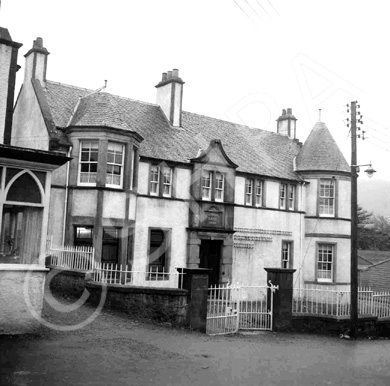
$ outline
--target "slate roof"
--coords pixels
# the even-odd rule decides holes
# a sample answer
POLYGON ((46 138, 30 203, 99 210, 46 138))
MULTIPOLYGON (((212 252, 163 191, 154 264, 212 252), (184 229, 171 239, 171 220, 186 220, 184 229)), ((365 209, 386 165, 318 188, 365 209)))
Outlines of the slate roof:
POLYGON ((317 122, 309 135, 296 159, 296 171, 313 171, 350 172, 350 168, 348 164, 332 136, 324 122, 317 122))
MULTIPOLYGON (((82 127, 105 126, 136 132, 144 138, 140 148, 141 156, 171 161, 184 162, 196 157, 199 149, 206 149, 212 139, 220 139, 227 155, 238 167, 238 171, 292 180, 302 180, 293 168, 294 160, 301 149, 297 142, 283 135, 230 122, 183 111, 182 116, 182 128, 175 128, 170 126, 161 108, 157 105, 112 95, 104 92, 95 93, 91 90, 84 89, 58 83, 47 81, 45 90, 55 124, 60 128, 67 128, 70 120, 70 126, 82 127)), ((323 138, 322 129, 309 137, 309 145, 299 165, 313 169, 309 161, 313 160, 316 167, 318 158, 313 157, 312 150, 315 140, 323 138)), ((345 171, 349 169, 344 158, 340 158, 337 165, 345 171)), ((330 134, 326 128, 325 137, 325 142, 329 145, 329 138, 330 134)), ((336 156, 341 153, 334 142, 336 156)), ((336 166, 334 162, 326 167, 336 166)), ((329 153, 329 146, 325 149, 329 153)))
POLYGON ((358 258, 362 259, 360 260, 359 264, 367 266, 373 265, 386 261, 390 260, 390 251, 386 251, 364 250, 358 250, 358 258))

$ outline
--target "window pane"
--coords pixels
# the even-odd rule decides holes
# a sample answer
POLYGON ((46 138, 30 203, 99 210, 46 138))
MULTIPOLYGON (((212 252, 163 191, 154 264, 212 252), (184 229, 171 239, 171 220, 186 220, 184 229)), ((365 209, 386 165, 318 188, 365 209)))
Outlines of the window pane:
POLYGON ((93 162, 97 162, 98 160, 98 152, 93 151, 93 152, 90 153, 90 161, 93 162))
POLYGON ((110 153, 108 153, 107 156, 107 162, 110 163, 114 162, 114 154, 110 153))
POLYGON ((2 227, 0 237, 0 264, 34 264, 38 263, 38 259, 40 252, 40 244, 43 212, 42 208, 22 206, 3 205, 2 227))

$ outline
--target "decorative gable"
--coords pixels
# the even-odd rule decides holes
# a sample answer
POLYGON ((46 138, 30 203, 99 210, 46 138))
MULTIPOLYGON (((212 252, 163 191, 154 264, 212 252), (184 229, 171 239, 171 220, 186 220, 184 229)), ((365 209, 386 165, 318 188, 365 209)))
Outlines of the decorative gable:
POLYGON ((214 165, 223 166, 233 168, 235 169, 239 166, 232 162, 225 152, 220 139, 212 139, 209 146, 206 151, 200 150, 196 158, 191 159, 191 162, 198 163, 214 165))

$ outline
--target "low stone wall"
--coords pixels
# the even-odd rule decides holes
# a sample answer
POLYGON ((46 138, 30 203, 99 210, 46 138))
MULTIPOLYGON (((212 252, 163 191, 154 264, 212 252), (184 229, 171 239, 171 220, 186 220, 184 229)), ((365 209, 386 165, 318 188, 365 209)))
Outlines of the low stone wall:
POLYGON ((14 264, 3 264, 0 270, 0 334, 18 334, 34 332, 38 328, 40 324, 39 320, 41 315, 43 304, 43 294, 45 277, 48 270, 46 268, 37 266, 25 266, 14 264))
MULTIPOLYGON (((350 324, 350 319, 346 317, 319 316, 315 315, 294 315, 292 320, 293 324, 293 330, 299 332, 316 333, 321 334, 338 335, 346 333, 348 331, 350 324)), ((377 325, 377 317, 368 316, 366 317, 360 317, 357 326, 357 332, 358 336, 375 336, 378 334, 377 325)))
POLYGON ((106 285, 90 281, 86 281, 86 288, 90 293, 89 301, 96 305, 102 302, 105 308, 121 311, 136 317, 147 318, 158 321, 171 323, 173 325, 186 325, 188 321, 187 319, 188 303, 188 291, 179 289, 157 288, 114 285, 106 285))

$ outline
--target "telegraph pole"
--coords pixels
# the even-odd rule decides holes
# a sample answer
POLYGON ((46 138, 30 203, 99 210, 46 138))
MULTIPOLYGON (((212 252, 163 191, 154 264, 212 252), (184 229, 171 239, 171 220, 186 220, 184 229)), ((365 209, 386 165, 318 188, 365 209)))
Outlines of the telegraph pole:
POLYGON ((351 102, 351 259, 350 263, 351 277, 351 306, 350 310, 351 314, 351 319, 350 334, 352 338, 356 338, 358 315, 358 275, 357 252, 358 219, 357 218, 357 175, 358 171, 357 160, 357 147, 356 143, 357 139, 356 114, 356 101, 351 102))

